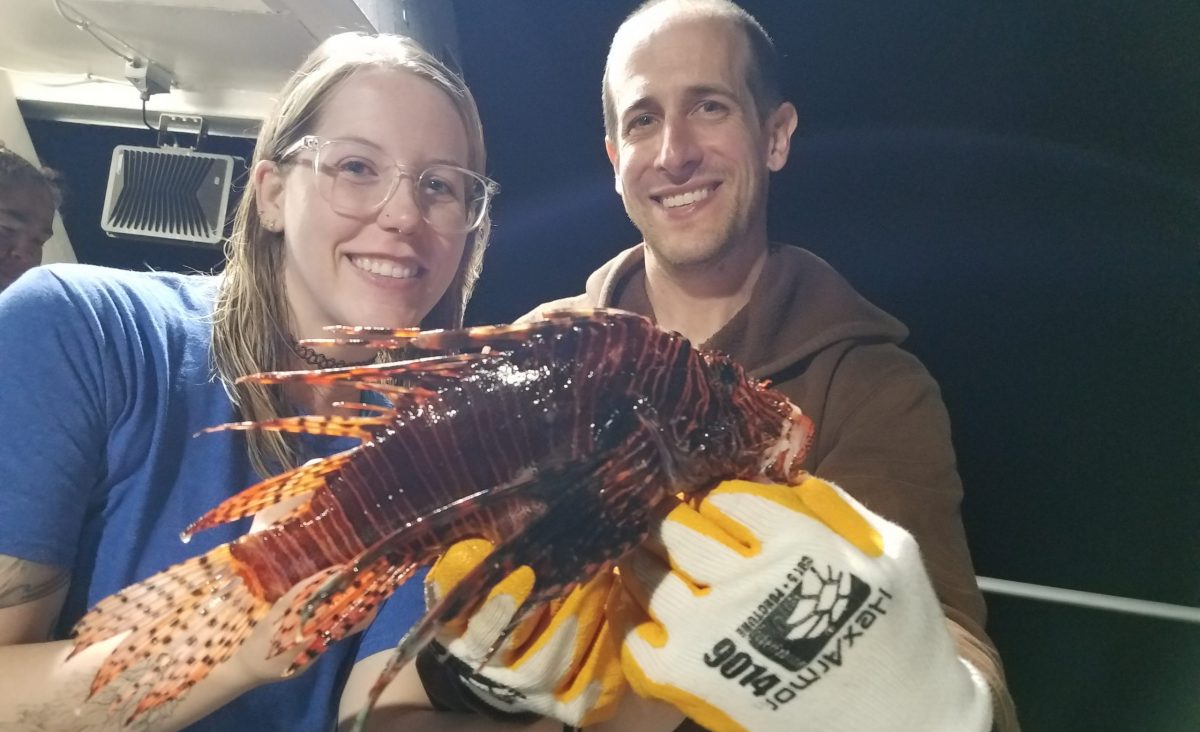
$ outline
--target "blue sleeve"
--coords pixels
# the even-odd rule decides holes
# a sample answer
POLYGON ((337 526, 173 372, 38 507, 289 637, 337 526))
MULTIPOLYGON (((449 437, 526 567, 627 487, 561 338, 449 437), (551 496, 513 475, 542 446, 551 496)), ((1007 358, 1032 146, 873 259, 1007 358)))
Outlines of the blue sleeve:
POLYGON ((106 438, 106 387, 97 309, 49 268, 36 268, 0 294, 0 331, 4 340, 0 352, 0 392, 2 396, 5 431, 0 450, 0 553, 38 562, 70 567, 74 562, 76 546, 93 487, 101 474, 106 438))
POLYGON ((355 660, 362 660, 379 652, 395 648, 403 636, 424 614, 425 608, 423 585, 428 570, 421 570, 395 591, 391 597, 383 604, 371 626, 364 631, 355 660))

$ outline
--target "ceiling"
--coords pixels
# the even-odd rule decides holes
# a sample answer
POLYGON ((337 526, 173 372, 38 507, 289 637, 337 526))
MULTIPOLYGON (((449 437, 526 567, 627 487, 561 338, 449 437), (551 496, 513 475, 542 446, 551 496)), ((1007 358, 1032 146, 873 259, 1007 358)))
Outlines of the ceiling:
POLYGON ((147 104, 153 120, 159 112, 205 115, 213 133, 249 136, 270 106, 273 95, 309 51, 326 36, 344 30, 395 30, 413 35, 411 25, 419 25, 420 11, 433 3, 334 0, 5 0, 5 22, 0 25, 0 69, 6 70, 25 117, 126 126, 142 125, 140 93, 126 79, 126 57, 145 57, 168 71, 173 81, 171 93, 151 96, 147 104), (109 49, 78 25, 88 26, 117 52, 109 49))

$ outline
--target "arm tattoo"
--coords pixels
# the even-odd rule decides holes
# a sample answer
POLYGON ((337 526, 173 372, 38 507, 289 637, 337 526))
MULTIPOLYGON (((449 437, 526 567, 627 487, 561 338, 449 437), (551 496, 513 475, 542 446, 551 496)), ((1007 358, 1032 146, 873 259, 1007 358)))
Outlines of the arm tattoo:
POLYGON ((68 585, 70 580, 70 571, 60 567, 28 561, 9 556, 0 555, 0 609, 13 607, 37 600, 55 593, 68 585))
MULTIPOLYGON (((93 696, 90 690, 96 670, 72 672, 61 679, 55 702, 17 705, 14 732, 144 732, 166 721, 175 712, 177 701, 146 713, 133 722, 124 722, 134 712, 136 700, 122 697, 131 685, 153 670, 154 659, 139 659, 106 688, 93 696)), ((70 584, 70 570, 0 554, 0 609, 14 607, 49 596, 70 584)))
POLYGON ((134 712, 136 700, 121 699, 120 693, 150 668, 150 664, 143 662, 126 671, 108 687, 94 696, 90 696, 90 688, 94 673, 75 674, 63 681, 57 699, 51 703, 22 705, 17 707, 17 723, 12 732, 145 732, 168 721, 175 710, 178 700, 146 713, 131 722, 124 721, 134 712))

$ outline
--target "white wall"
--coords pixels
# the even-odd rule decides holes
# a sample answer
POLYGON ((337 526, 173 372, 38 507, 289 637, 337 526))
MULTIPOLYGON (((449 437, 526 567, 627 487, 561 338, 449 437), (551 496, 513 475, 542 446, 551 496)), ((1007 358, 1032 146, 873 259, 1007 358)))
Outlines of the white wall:
MULTIPOLYGON (((31 161, 39 161, 23 118, 18 108, 11 84, 6 72, 0 69, 0 141, 4 142, 5 146, 31 161)), ((54 234, 44 247, 43 263, 64 262, 77 262, 76 257, 62 222, 61 216, 56 214, 54 224, 54 234)), ((70 170, 62 170, 66 186, 70 187, 70 170)))

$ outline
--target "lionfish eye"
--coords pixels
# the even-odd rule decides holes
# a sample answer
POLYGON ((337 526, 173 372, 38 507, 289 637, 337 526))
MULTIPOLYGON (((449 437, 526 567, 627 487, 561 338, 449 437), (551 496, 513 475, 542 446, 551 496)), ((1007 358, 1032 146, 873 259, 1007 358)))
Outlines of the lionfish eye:
POLYGON ((723 385, 731 387, 735 385, 738 381, 738 374, 733 364, 726 361, 722 361, 717 364, 717 377, 723 385))

